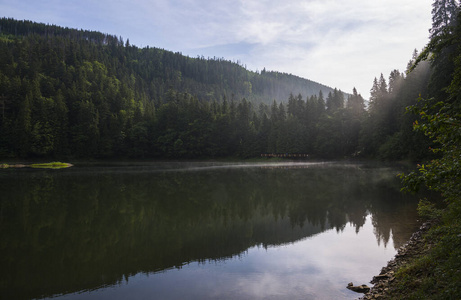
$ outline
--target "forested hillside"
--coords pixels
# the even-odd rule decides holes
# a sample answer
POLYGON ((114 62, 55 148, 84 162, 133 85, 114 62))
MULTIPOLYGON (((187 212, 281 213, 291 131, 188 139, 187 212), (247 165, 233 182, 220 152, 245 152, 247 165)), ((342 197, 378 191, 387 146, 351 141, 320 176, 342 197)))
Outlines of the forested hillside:
POLYGON ((427 143, 423 135, 418 136, 410 129, 415 116, 404 115, 406 105, 414 104, 418 96, 426 90, 429 68, 422 64, 408 76, 396 70, 390 76, 388 85, 382 74, 380 80, 375 80, 368 110, 362 97, 355 89, 349 94, 292 75, 264 70, 259 73, 249 71, 240 65, 223 59, 192 58, 158 48, 139 48, 115 36, 93 32, 3 18, 0 22, 0 115, 1 121, 0 158, 46 158, 113 158, 117 157, 150 158, 185 158, 233 156, 252 157, 265 153, 306 153, 314 156, 332 158, 356 156, 377 156, 388 159, 405 158, 420 158, 425 155, 421 150, 427 143))
POLYGON ((58 156, 67 155, 84 157, 143 156, 214 156, 266 152, 265 145, 257 149, 244 149, 240 145, 246 142, 248 131, 256 129, 252 113, 260 109, 268 113, 268 107, 275 99, 277 103, 288 100, 290 93, 301 94, 308 98, 321 94, 336 93, 338 97, 344 97, 341 92, 295 76, 276 72, 252 72, 235 63, 221 59, 192 58, 157 48, 137 48, 117 37, 105 34, 3 18, 0 22, 0 56, 0 75, 2 135, 0 149, 0 156, 58 156), (233 131, 231 136, 225 136, 226 131, 233 131))

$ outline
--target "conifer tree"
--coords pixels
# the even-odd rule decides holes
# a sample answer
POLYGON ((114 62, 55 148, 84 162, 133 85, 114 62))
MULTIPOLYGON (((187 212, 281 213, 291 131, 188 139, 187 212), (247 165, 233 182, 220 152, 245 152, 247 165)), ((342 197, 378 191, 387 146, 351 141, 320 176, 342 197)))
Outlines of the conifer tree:
POLYGON ((430 30, 430 38, 439 37, 444 34, 449 33, 452 31, 455 25, 455 21, 459 10, 459 6, 458 1, 454 0, 435 0, 432 6, 432 27, 430 30))

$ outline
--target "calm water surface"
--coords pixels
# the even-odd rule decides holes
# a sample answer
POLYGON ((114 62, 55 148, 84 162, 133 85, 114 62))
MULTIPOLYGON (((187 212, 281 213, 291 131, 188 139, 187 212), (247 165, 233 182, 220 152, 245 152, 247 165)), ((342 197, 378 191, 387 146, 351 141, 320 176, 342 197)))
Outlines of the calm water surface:
POLYGON ((184 162, 139 164, 80 165, 64 170, 0 169, 0 267, 3 271, 0 278, 0 299, 261 299, 356 299, 359 295, 346 289, 347 283, 364 284, 377 274, 417 227, 416 216, 416 200, 401 194, 397 174, 403 170, 392 166, 352 163, 303 163, 239 164, 184 162))

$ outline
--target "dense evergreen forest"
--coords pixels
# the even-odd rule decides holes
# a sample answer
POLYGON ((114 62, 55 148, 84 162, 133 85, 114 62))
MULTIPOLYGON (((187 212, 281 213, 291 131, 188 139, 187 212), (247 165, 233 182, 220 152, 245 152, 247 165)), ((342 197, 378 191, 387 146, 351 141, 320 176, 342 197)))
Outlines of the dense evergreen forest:
MULTIPOLYGON (((419 94, 427 97, 430 69, 428 62, 421 62, 415 70, 407 75, 397 70, 393 71, 387 81, 383 75, 373 81, 369 105, 354 88, 351 94, 291 75, 272 71, 253 72, 236 63, 220 59, 192 58, 158 48, 139 48, 112 35, 4 18, 0 22, 0 158, 149 158, 254 157, 266 153, 306 153, 315 157, 334 158, 358 156, 391 159, 419 159, 427 155, 428 140, 423 134, 411 131, 416 116, 405 114, 405 107, 416 103, 419 94)), ((409 68, 419 55, 415 49, 409 68)))
POLYGON ((430 74, 426 96, 421 96, 414 105, 409 106, 407 111, 420 116, 422 120, 415 120, 413 126, 417 133, 426 135, 434 143, 427 151, 433 153, 434 157, 419 165, 417 170, 407 175, 402 175, 405 190, 414 191, 423 186, 442 195, 444 202, 442 206, 436 205, 432 201, 422 200, 419 205, 419 215, 430 220, 432 228, 425 234, 421 254, 413 258, 396 272, 396 277, 386 295, 383 299, 461 299, 461 293, 461 238, 461 96, 461 11, 459 2, 455 0, 434 0, 432 7, 432 27, 430 31, 430 41, 409 69, 414 70, 426 62, 430 63, 430 74))

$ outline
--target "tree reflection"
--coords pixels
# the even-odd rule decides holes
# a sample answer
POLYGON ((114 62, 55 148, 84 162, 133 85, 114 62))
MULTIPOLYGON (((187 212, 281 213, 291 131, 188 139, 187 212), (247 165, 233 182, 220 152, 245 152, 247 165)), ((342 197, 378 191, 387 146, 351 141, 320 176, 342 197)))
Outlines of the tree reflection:
POLYGON ((141 272, 154 272, 181 266, 192 261, 217 260, 238 255, 253 246, 260 245, 264 247, 288 243, 317 234, 332 227, 341 232, 349 222, 359 231, 367 216, 371 212, 377 241, 387 244, 392 234, 395 247, 407 240, 414 229, 415 202, 400 195, 394 169, 359 167, 355 165, 336 166, 283 169, 266 168, 222 169, 202 171, 148 171, 126 172, 122 169, 81 170, 77 168, 58 172, 38 171, 16 171, 4 174, 1 183, 2 195, 0 217, 1 246, 0 263, 2 270, 12 270, 3 274, 0 284, 3 297, 11 296, 26 299, 91 289, 119 282, 131 275, 141 272))

